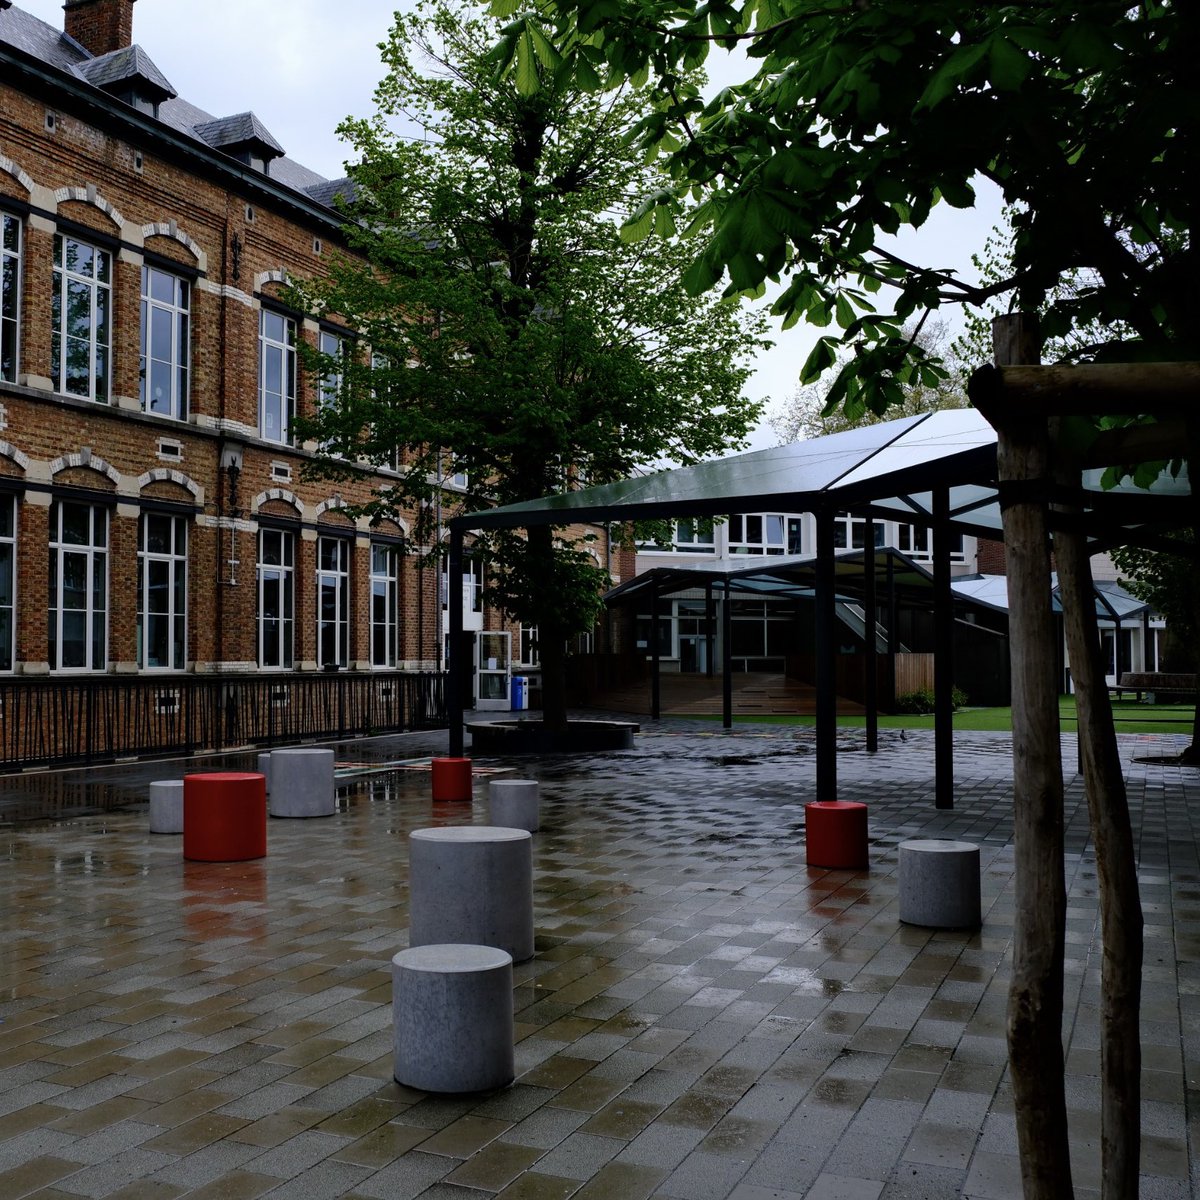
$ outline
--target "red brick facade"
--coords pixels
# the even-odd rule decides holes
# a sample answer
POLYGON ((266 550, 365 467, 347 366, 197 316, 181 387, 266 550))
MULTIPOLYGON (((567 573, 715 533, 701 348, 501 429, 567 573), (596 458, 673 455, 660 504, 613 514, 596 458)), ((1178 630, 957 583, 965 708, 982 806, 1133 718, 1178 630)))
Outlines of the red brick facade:
MULTIPOLYGON (((178 669, 199 672, 252 671, 269 662, 260 642, 274 636, 265 620, 258 557, 263 530, 282 531, 291 550, 292 667, 312 671, 324 666, 318 646, 318 554, 325 538, 345 543, 348 570, 346 670, 386 665, 371 647, 371 545, 402 547, 414 520, 373 526, 342 513, 388 476, 364 467, 360 476, 333 484, 305 477, 311 448, 265 437, 260 417, 260 317, 263 310, 287 316, 298 337, 315 344, 321 324, 282 305, 283 281, 318 273, 338 240, 340 216, 299 189, 182 135, 160 121, 5 44, 3 24, 19 10, 0 8, 0 211, 20 240, 6 260, 19 281, 18 350, 0 379, 0 505, 13 506, 11 637, 4 633, 4 583, 0 578, 0 621, 2 669, 34 675, 66 668, 51 636, 60 622, 78 657, 77 604, 102 628, 96 662, 72 668, 132 673, 150 670, 150 617, 139 615, 139 586, 150 596, 149 558, 138 551, 149 514, 186 518, 186 653, 178 669), (56 238, 105 255, 111 336, 107 399, 73 395, 54 379, 56 238), (188 285, 186 411, 174 416, 152 412, 142 397, 143 273, 150 266, 188 285), (87 571, 84 552, 69 544, 56 559, 51 521, 64 505, 94 507, 106 515, 107 536, 93 577, 58 580, 73 589, 70 601, 51 593, 51 572, 87 571)), ((436 572, 398 553, 395 667, 438 667, 443 626, 436 572)), ((79 0, 66 6, 71 35, 98 55, 130 44, 133 0, 79 0)), ((312 412, 316 386, 297 366, 295 412, 312 412)), ((81 324, 95 320, 104 302, 92 299, 81 324)), ((60 337, 78 332, 59 310, 60 337)))

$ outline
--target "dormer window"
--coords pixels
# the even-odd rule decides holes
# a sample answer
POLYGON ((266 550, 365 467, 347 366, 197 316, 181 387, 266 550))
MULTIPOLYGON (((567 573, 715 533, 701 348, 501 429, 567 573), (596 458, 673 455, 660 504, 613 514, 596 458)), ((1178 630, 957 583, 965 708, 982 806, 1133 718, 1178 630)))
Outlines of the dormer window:
POLYGON ((285 154, 283 149, 253 113, 248 112, 196 125, 195 132, 207 144, 251 168, 264 174, 269 174, 269 165, 272 160, 285 154))
POLYGON ((146 115, 158 118, 160 102, 174 97, 177 93, 151 60, 139 46, 131 45, 78 64, 77 71, 89 83, 146 115))

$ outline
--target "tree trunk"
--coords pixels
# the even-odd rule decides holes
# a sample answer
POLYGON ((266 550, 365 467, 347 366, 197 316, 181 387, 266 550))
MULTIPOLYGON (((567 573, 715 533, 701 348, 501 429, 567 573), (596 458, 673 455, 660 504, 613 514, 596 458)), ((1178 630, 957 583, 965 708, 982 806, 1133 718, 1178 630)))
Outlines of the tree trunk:
MULTIPOLYGON (((1065 1200, 1073 1195, 1067 1131, 1062 1033, 1065 891, 1063 864, 1063 798, 1057 691, 1052 664, 1057 661, 1057 638, 1051 606, 1051 580, 1045 499, 1038 493, 1050 482, 1048 432, 1045 417, 1005 421, 1003 410, 984 409, 997 428, 999 474, 1008 575, 1013 703, 1015 897, 1013 966, 1008 1009, 1008 1041, 1025 1200, 1065 1200)), ((994 325, 997 365, 1036 358, 1036 331, 1029 317, 998 318, 994 325)))
MULTIPOLYGON (((1107 1200, 1136 1200, 1138 1195, 1140 1138, 1140 992, 1143 949, 1143 928, 1131 825, 1109 694, 1104 674, 1090 563, 1084 534, 1076 529, 1053 536, 1078 717, 1080 753, 1098 869, 1103 951, 1101 993, 1102 1142, 1102 1196, 1107 1200)), ((1078 489, 1080 473, 1074 464, 1061 463, 1055 472, 1060 482, 1078 489)))

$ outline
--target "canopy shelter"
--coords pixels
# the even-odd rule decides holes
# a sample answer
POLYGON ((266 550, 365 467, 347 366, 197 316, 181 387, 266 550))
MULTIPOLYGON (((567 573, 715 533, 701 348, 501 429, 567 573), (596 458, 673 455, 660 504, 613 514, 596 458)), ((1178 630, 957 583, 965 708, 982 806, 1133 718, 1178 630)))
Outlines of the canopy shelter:
MULTIPOLYGON (((470 530, 714 516, 761 511, 812 512, 817 520, 817 551, 815 565, 817 665, 817 794, 824 799, 836 798, 835 596, 836 590, 835 514, 850 508, 868 517, 866 557, 874 556, 873 518, 887 518, 933 529, 933 587, 938 633, 935 655, 936 800, 940 807, 952 807, 952 599, 949 544, 952 532, 999 538, 1002 530, 996 468, 996 433, 979 412, 967 409, 936 412, 863 427, 819 438, 455 517, 450 522, 450 577, 460 574, 464 534, 470 530)), ((1177 516, 1174 506, 1189 494, 1186 477, 1163 476, 1149 493, 1128 484, 1104 491, 1098 469, 1085 473, 1082 521, 1096 546, 1131 540, 1129 529, 1177 516)), ((458 672, 450 670, 451 754, 461 754, 463 742, 458 672)), ((864 571, 868 628, 874 624, 876 571, 864 571)), ((450 628, 461 628, 461 594, 450 588, 450 628)))
MULTIPOLYGON (((886 655, 885 686, 889 694, 895 691, 895 655, 912 648, 896 615, 903 610, 931 611, 933 607, 934 574, 925 566, 892 547, 877 547, 872 555, 861 549, 837 550, 834 559, 835 607, 839 624, 846 626, 863 645, 863 676, 877 669, 876 654, 886 655), (869 589, 866 572, 873 569, 880 611, 887 614, 872 643, 865 620, 864 602, 869 589)), ((715 621, 710 603, 713 596, 815 601, 818 560, 815 556, 760 557, 751 565, 733 570, 695 561, 652 568, 608 591, 603 598, 608 608, 636 604, 644 617, 649 612, 652 628, 657 628, 659 601, 704 593, 709 648, 705 657, 710 677, 714 672, 715 621)), ((964 622, 983 633, 1006 632, 1008 605, 1007 577, 977 574, 952 578, 953 612, 960 633, 964 622)), ((1114 581, 1095 582, 1096 617, 1120 631, 1128 621, 1148 618, 1151 606, 1129 594, 1114 581)), ((725 728, 732 726, 732 692, 728 629, 721 636, 726 653, 723 665, 725 728)), ((652 717, 659 717, 660 648, 655 638, 650 639, 652 717)), ((877 712, 867 708, 868 744, 874 749, 877 712)), ((1123 671, 1120 640, 1115 645, 1117 675, 1123 671)), ((1052 600, 1055 613, 1063 609, 1056 587, 1052 600)), ((1007 703, 1007 699, 978 701, 982 703, 1007 703)))

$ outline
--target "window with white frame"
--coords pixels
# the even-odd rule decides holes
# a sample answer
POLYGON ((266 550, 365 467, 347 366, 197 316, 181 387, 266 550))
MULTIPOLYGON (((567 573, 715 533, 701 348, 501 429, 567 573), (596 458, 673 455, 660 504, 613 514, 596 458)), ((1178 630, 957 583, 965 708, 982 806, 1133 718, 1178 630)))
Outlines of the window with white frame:
MULTIPOLYGON (((900 523, 897 527, 897 549, 915 561, 931 562, 933 558, 933 532, 930 528, 900 523)), ((950 558, 951 562, 966 562, 966 554, 962 532, 951 531, 949 538, 950 558)))
MULTIPOLYGON (((483 559, 476 557, 468 557, 463 560, 462 569, 463 605, 464 611, 483 612, 483 594, 485 573, 483 559)), ((443 558, 442 575, 442 610, 448 610, 448 562, 443 558)))
MULTIPOLYGON (((867 518, 846 512, 836 514, 834 521, 834 546, 839 549, 863 549, 866 544, 866 532, 867 518)), ((874 546, 881 549, 886 543, 886 527, 884 522, 876 521, 874 525, 874 546)))
POLYGON ((278 312, 265 308, 260 311, 259 363, 259 433, 266 440, 279 443, 289 443, 296 396, 296 324, 294 320, 278 312))
POLYGON ((0 212, 0 381, 15 382, 18 370, 22 228, 20 220, 9 213, 0 212))
POLYGON ((373 667, 382 668, 395 667, 398 659, 399 614, 399 573, 400 547, 383 543, 372 543, 370 573, 370 660, 373 667))
POLYGON ((259 534, 257 573, 258 607, 258 660, 261 667, 291 668, 293 664, 294 604, 294 536, 290 531, 263 529, 259 534))
POLYGON ((140 400, 144 411, 185 421, 188 413, 190 349, 190 283, 168 271, 152 265, 143 265, 141 280, 140 400))
POLYGON ((349 568, 350 542, 344 537, 320 536, 317 543, 317 645, 318 663, 323 667, 348 667, 349 623, 349 568))
MULTIPOLYGON (((321 329, 318 339, 318 350, 327 361, 323 362, 318 387, 318 402, 322 410, 336 410, 342 402, 346 379, 346 362, 349 356, 351 344, 349 339, 332 331, 321 329)), ((322 444, 322 449, 329 449, 332 442, 328 440, 322 444)))
MULTIPOLYGON (((372 384, 372 395, 378 404, 391 400, 392 390, 388 382, 394 369, 394 363, 387 355, 374 351, 371 356, 372 384)), ((379 466, 391 470, 398 470, 401 463, 401 451, 399 447, 393 446, 388 449, 380 448, 381 452, 377 450, 376 456, 379 466)), ((378 426, 371 432, 374 437, 380 436, 378 426)))
POLYGON ((13 670, 15 629, 16 499, 13 495, 0 493, 0 671, 7 672, 13 670))
POLYGON ((773 556, 802 553, 802 518, 798 515, 775 513, 731 515, 728 522, 728 553, 740 555, 763 555, 773 556))
POLYGON ((637 548, 652 552, 715 553, 715 535, 713 521, 707 518, 685 518, 669 524, 670 540, 666 545, 653 540, 640 540, 637 548))
POLYGON ((183 670, 186 666, 187 576, 187 518, 180 516, 147 512, 139 523, 137 610, 137 653, 139 666, 146 670, 183 670))
POLYGON ((111 253, 68 234, 55 234, 53 267, 51 373, 54 389, 58 392, 100 402, 108 401, 111 342, 111 253))
POLYGON ((519 663, 524 666, 532 667, 540 664, 540 656, 538 626, 534 625, 521 625, 519 637, 519 663))
POLYGON ((51 505, 48 565, 49 596, 48 615, 49 664, 54 670, 102 670, 106 667, 108 526, 109 514, 105 507, 69 501, 56 501, 51 505))

